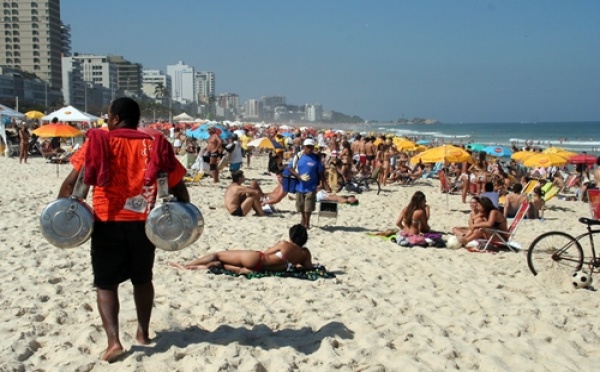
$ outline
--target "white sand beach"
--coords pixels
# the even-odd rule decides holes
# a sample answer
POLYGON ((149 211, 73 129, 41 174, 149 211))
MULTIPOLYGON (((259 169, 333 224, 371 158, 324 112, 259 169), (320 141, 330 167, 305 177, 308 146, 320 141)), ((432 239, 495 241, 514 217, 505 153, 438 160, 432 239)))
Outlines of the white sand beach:
MULTIPOLYGON (((264 250, 287 235, 288 228, 301 220, 294 211, 294 202, 286 199, 277 206, 281 212, 266 218, 229 216, 223 206, 223 193, 230 180, 223 179, 217 186, 205 179, 197 186, 189 187, 191 198, 204 214, 206 227, 199 241, 179 252, 157 251, 154 280, 156 295, 151 324, 152 346, 140 346, 135 343, 136 315, 130 282, 121 286, 120 336, 128 352, 113 365, 99 360, 107 342, 97 310, 89 254, 89 243, 68 251, 53 247, 40 234, 38 218, 45 205, 55 199, 62 181, 72 167, 62 164, 57 178, 57 165, 45 163, 42 158, 30 158, 30 164, 21 166, 16 158, 0 157, 0 282, 0 371, 412 371, 454 369, 492 371, 593 371, 600 365, 599 292, 573 289, 567 277, 534 277, 527 268, 526 249, 537 235, 554 229, 574 234, 585 231, 585 226, 577 222, 578 217, 590 216, 588 204, 551 199, 544 220, 524 220, 515 239, 525 248, 521 252, 471 253, 464 249, 404 248, 380 238, 370 236, 366 233, 394 227, 395 217, 416 190, 424 191, 432 209, 431 226, 436 230, 449 232, 452 226, 467 224, 468 206, 460 202, 460 195, 450 195, 448 208, 445 195, 439 192, 437 181, 409 187, 387 185, 378 196, 373 191, 359 195, 359 206, 340 206, 338 222, 322 219, 318 227, 315 214, 307 245, 318 263, 337 274, 337 278, 312 281, 275 277, 248 279, 215 274, 205 271, 182 271, 168 266, 169 261, 185 261, 212 251, 234 248, 264 250)), ((248 178, 258 178, 266 190, 272 189, 275 180, 262 174, 266 167, 266 157, 254 157, 251 169, 244 168, 248 178)))

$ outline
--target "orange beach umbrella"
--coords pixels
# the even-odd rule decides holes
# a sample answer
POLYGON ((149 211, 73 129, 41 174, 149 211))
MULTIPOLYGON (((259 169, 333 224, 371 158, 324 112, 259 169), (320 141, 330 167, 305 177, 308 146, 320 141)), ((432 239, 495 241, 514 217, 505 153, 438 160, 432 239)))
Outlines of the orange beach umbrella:
POLYGON ((69 125, 63 124, 49 124, 41 127, 33 131, 32 133, 40 137, 60 137, 69 138, 78 136, 83 135, 83 132, 69 125))

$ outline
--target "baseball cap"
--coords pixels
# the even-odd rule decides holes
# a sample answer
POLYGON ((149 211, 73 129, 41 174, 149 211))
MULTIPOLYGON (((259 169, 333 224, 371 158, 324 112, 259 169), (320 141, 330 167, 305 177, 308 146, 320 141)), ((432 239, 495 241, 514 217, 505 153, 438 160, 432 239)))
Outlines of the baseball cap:
POLYGON ((309 138, 308 138, 304 140, 303 145, 304 146, 315 146, 315 143, 313 139, 309 138))

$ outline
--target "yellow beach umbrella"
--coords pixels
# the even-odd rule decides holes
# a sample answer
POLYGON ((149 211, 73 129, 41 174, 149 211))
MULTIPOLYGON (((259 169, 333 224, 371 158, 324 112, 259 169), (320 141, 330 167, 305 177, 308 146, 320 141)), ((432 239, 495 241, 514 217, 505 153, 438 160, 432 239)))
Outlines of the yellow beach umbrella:
POLYGON ((541 152, 546 153, 557 153, 561 152, 566 151, 565 149, 558 147, 548 147, 541 152))
POLYGON ((450 162, 460 162, 471 161, 471 157, 470 154, 461 148, 450 145, 445 145, 437 147, 425 151, 412 157, 409 161, 414 164, 419 162, 420 159, 423 163, 450 162))
POLYGON ((383 143, 383 141, 379 136, 373 143, 373 144, 376 148, 379 144, 383 143))
POLYGON ((46 115, 45 114, 39 111, 29 111, 25 113, 25 116, 29 119, 39 119, 46 115))
POLYGON ((569 160, 559 155, 551 153, 547 154, 541 153, 537 154, 529 157, 523 161, 523 165, 527 167, 541 167, 560 166, 566 164, 569 160))
POLYGON ((404 138, 395 138, 393 141, 394 144, 399 151, 415 151, 418 145, 415 144, 415 143, 404 138))
POLYGON ((516 161, 521 162, 530 157, 534 155, 538 154, 538 153, 531 151, 519 151, 517 152, 516 152, 511 155, 511 159, 516 161))

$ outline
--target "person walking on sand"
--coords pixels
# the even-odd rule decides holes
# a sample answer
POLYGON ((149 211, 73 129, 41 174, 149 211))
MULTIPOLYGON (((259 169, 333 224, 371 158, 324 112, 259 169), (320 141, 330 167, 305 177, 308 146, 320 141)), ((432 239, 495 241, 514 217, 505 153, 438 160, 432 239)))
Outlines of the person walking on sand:
POLYGON ((310 230, 310 217, 316 206, 316 199, 317 187, 322 185, 324 178, 324 167, 318 155, 314 153, 315 141, 311 138, 306 138, 303 143, 303 152, 296 156, 288 169, 291 174, 296 177, 299 181, 296 187, 296 210, 301 213, 301 224, 310 230))
POLYGON ((256 181, 252 181, 250 187, 243 186, 245 179, 244 173, 240 170, 231 172, 232 182, 227 188, 224 195, 225 203, 225 207, 232 216, 245 217, 251 210, 255 211, 257 216, 265 216, 260 200, 263 195, 256 181))
POLYGON ((217 132, 216 128, 212 126, 208 128, 208 132, 210 136, 207 141, 207 146, 206 151, 209 156, 209 169, 214 183, 218 183, 219 179, 219 174, 218 165, 222 152, 222 141, 217 132))
POLYGON ((172 146, 163 135, 152 136, 137 130, 140 114, 140 107, 132 98, 124 97, 113 100, 108 109, 108 131, 97 129, 88 130, 85 143, 71 158, 73 169, 61 186, 58 196, 62 198, 71 196, 80 171, 85 165, 84 182, 94 187, 93 204, 95 218, 91 240, 91 259, 97 298, 97 305, 108 340, 108 346, 101 359, 112 362, 125 351, 119 337, 119 301, 118 290, 120 283, 131 279, 138 323, 135 338, 140 344, 150 344, 149 326, 154 297, 154 287, 152 282, 155 247, 148 239, 145 232, 145 224, 148 214, 155 203, 157 191, 156 180, 159 171, 167 172, 169 192, 181 202, 189 202, 189 195, 183 180, 186 170, 174 155, 172 146))

